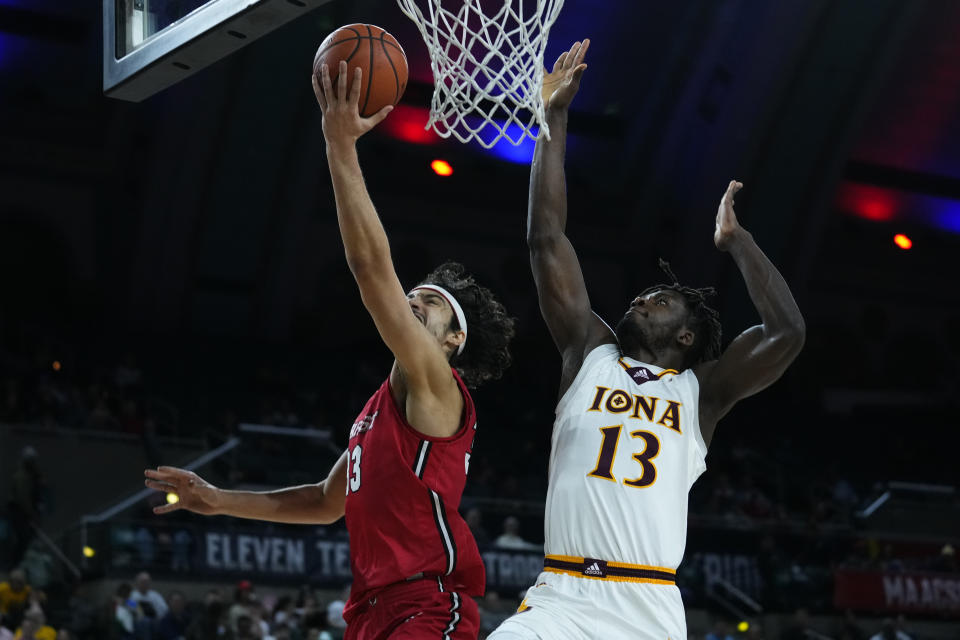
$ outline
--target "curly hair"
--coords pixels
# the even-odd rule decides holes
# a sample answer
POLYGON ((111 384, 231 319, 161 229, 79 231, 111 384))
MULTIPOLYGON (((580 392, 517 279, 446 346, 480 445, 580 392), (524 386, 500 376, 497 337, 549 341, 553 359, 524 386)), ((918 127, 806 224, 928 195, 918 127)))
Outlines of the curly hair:
MULTIPOLYGON (((469 388, 476 388, 486 381, 500 378, 512 362, 508 344, 514 335, 515 319, 509 316, 504 306, 495 299, 491 291, 477 283, 461 264, 449 261, 440 265, 424 278, 420 284, 435 284, 449 291, 461 305, 468 324, 468 339, 463 352, 452 357, 451 362, 469 388)), ((454 316, 451 321, 450 330, 460 330, 459 322, 454 316)))
POLYGON ((716 295, 717 291, 714 287, 694 288, 681 285, 671 268, 669 263, 661 258, 658 263, 660 267, 673 282, 672 284, 660 284, 649 287, 640 293, 641 297, 655 291, 668 290, 678 293, 683 297, 688 311, 686 324, 694 333, 694 341, 684 356, 684 367, 688 368, 703 362, 718 359, 721 353, 722 329, 718 312, 707 304, 707 299, 716 295))

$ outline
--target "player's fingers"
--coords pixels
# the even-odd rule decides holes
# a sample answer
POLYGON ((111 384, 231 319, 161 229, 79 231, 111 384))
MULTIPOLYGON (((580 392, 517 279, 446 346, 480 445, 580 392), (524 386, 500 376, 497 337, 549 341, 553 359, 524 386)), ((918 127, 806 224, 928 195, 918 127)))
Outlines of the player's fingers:
POLYGON ((180 503, 176 502, 177 503, 170 504, 154 507, 153 512, 159 515, 169 513, 177 510, 181 508, 180 503))
POLYGON ((317 100, 322 112, 326 112, 327 106, 326 101, 322 90, 319 83, 316 75, 312 73, 311 78, 312 86, 317 100))
POLYGON ((338 73, 338 78, 337 97, 338 101, 344 101, 347 97, 347 73, 348 69, 346 61, 341 60, 339 64, 338 73))
POLYGON ((735 195, 739 190, 742 184, 734 180, 730 182, 727 191, 724 196, 726 200, 732 203, 733 199, 735 195))
POLYGON ((568 55, 569 51, 564 51, 558 58, 554 64, 553 70, 556 71, 564 67, 564 63, 568 55))
POLYGON ((579 50, 575 59, 574 63, 578 65, 584 60, 586 53, 590 45, 590 39, 584 39, 579 50))
POLYGON ((150 488, 158 491, 171 492, 176 492, 176 487, 170 483, 160 482, 153 480, 148 479, 144 481, 145 485, 150 488))
POLYGON ((164 481, 174 477, 177 477, 180 470, 172 467, 168 467, 160 466, 156 470, 150 469, 146 469, 144 472, 145 477, 164 481))
POLYGON ((573 82, 579 82, 583 74, 587 67, 587 64, 582 64, 576 68, 573 72, 572 77, 573 82))
POLYGON ((162 466, 158 466, 157 471, 161 473, 177 473, 181 474, 188 473, 184 470, 176 467, 168 466, 160 465, 162 466))
POLYGON ((359 99, 362 82, 362 69, 358 66, 355 71, 352 85, 350 89, 349 102, 355 105, 359 104, 359 99))
POLYGON ((333 91, 328 65, 323 64, 321 68, 321 75, 322 87, 325 99, 329 105, 335 104, 336 96, 333 91))
POLYGON ((572 67, 576 60, 582 47, 582 43, 577 40, 571 48, 565 60, 565 66, 569 68, 572 67))
POLYGON ((371 124, 371 126, 375 126, 384 120, 387 116, 393 109, 393 105, 387 105, 375 114, 371 116, 368 119, 371 124))

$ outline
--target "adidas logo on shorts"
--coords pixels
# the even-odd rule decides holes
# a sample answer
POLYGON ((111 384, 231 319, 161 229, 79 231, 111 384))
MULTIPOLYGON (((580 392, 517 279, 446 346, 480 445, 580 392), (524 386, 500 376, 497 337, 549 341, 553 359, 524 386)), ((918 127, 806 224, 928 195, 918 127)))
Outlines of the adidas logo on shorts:
POLYGON ((606 561, 591 559, 588 558, 583 561, 585 567, 582 571, 583 575, 594 577, 606 577, 607 573, 606 561))

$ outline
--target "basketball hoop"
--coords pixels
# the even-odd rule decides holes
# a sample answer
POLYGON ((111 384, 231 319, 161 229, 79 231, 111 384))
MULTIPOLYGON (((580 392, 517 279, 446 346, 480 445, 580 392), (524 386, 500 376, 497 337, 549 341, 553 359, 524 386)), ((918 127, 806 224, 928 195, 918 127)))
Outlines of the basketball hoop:
POLYGON ((430 118, 426 126, 445 139, 452 135, 465 144, 474 138, 485 148, 490 148, 503 138, 518 146, 526 137, 536 140, 536 127, 549 139, 541 89, 544 73, 544 54, 550 29, 562 8, 563 0, 502 0, 503 5, 493 16, 483 10, 480 0, 446 0, 447 6, 456 5, 455 11, 442 7, 443 0, 398 0, 401 10, 416 23, 428 47, 435 84, 430 118), (524 16, 524 3, 537 8, 524 16), (418 2, 425 5, 425 12, 420 9, 418 2))

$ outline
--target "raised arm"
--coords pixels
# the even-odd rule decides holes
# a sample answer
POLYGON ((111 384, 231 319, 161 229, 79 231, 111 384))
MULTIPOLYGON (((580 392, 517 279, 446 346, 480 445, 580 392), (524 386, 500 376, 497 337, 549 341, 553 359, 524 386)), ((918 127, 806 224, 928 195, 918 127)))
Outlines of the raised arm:
POLYGON ((332 468, 327 478, 319 483, 286 488, 267 492, 232 491, 220 489, 204 480, 194 472, 172 467, 162 466, 155 470, 144 470, 146 486, 156 490, 176 494, 180 500, 174 503, 153 508, 155 513, 163 514, 182 509, 204 515, 225 515, 242 518, 274 522, 300 524, 330 524, 340 519, 344 514, 347 472, 347 452, 344 452, 332 468))
POLYGON ((735 195, 743 185, 731 180, 718 209, 714 239, 718 250, 729 252, 743 276, 751 299, 761 318, 761 324, 750 328, 738 336, 717 360, 697 367, 696 372, 701 384, 700 405, 700 422, 704 440, 709 444, 718 421, 740 400, 758 392, 776 381, 800 352, 805 339, 805 322, 784 278, 756 244, 750 233, 740 226, 733 208, 735 195))
POLYGON ((313 76, 314 91, 323 113, 323 125, 328 161, 335 194, 338 220, 348 265, 358 285, 363 303, 372 317, 382 338, 397 360, 409 392, 430 396, 459 396, 459 391, 450 369, 446 356, 437 341, 414 315, 394 269, 387 236, 365 186, 356 150, 356 140, 385 118, 393 107, 386 107, 370 118, 360 118, 358 107, 362 71, 357 68, 349 94, 347 90, 347 64, 341 61, 337 89, 333 90, 328 67, 322 66, 320 82, 313 76))
POLYGON ((551 140, 542 136, 538 139, 531 168, 527 231, 531 265, 537 289, 542 314, 555 343, 563 358, 563 373, 560 392, 561 396, 575 376, 587 352, 598 344, 616 341, 610 328, 593 313, 578 259, 571 243, 565 234, 567 206, 564 164, 569 106, 578 89, 585 66, 583 62, 590 40, 576 43, 559 57, 550 73, 545 76, 543 91, 551 140))

